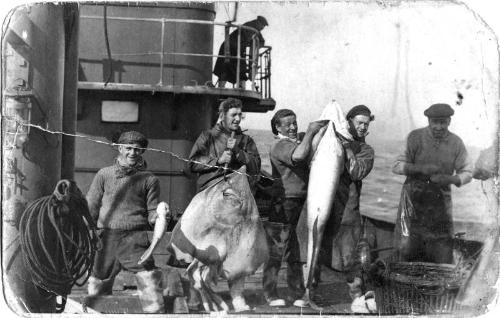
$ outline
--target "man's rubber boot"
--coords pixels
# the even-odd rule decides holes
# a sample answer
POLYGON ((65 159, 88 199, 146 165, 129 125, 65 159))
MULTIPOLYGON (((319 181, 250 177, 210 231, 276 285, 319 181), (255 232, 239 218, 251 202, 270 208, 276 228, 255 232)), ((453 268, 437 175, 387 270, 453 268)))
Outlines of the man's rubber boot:
POLYGON ((163 296, 162 283, 162 272, 159 270, 154 270, 150 271, 143 271, 136 273, 137 286, 139 294, 139 297, 142 308, 145 313, 165 313, 165 309, 163 296))

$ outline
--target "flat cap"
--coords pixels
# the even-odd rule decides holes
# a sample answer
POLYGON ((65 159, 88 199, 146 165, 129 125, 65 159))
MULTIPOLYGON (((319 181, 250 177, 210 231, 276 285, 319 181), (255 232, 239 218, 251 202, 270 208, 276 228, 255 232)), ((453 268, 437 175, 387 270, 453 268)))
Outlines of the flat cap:
POLYGON ((451 117, 454 113, 454 111, 449 104, 439 103, 438 104, 434 104, 424 111, 424 115, 430 118, 440 118, 451 117))
POLYGON ((117 143, 120 144, 139 144, 142 148, 146 148, 148 144, 148 140, 146 138, 142 133, 135 131, 126 131, 121 134, 119 138, 117 143))

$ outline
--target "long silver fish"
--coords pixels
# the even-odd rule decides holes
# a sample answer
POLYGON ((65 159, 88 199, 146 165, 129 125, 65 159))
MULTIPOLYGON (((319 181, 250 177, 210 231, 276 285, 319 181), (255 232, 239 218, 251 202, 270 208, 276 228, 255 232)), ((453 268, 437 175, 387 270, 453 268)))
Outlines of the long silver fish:
MULTIPOLYGON (((318 133, 320 139, 311 161, 308 190, 307 199, 307 224, 308 232, 307 265, 305 270, 306 288, 306 292, 305 296, 311 307, 320 311, 322 309, 311 300, 310 291, 314 275, 318 261, 318 256, 326 224, 329 219, 338 185, 340 176, 343 170, 344 151, 340 142, 336 136, 334 124, 330 121, 322 137, 320 133, 318 133)), ((313 144, 318 141, 313 141, 313 144)))

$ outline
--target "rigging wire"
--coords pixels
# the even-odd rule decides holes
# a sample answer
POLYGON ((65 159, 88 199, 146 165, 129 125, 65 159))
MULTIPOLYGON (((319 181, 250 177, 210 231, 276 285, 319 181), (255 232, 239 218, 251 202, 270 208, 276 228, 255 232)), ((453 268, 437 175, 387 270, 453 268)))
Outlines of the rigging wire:
MULTIPOLYGON (((110 146, 118 146, 122 144, 112 142, 108 142, 92 138, 86 135, 74 134, 61 131, 53 131, 38 125, 21 122, 13 118, 4 116, 5 120, 9 121, 13 121, 17 123, 21 126, 28 126, 39 130, 45 132, 52 134, 59 134, 72 137, 85 139, 91 142, 102 144, 110 146)), ((200 165, 211 168, 221 169, 225 170, 226 168, 220 166, 212 165, 202 162, 196 160, 190 159, 185 158, 171 151, 160 149, 147 147, 145 148, 138 148, 141 149, 166 154, 186 163, 192 163, 200 165)), ((278 179, 268 176, 261 173, 257 174, 250 174, 242 172, 227 167, 228 172, 244 175, 248 177, 259 177, 264 179, 268 179, 274 181, 278 179)))

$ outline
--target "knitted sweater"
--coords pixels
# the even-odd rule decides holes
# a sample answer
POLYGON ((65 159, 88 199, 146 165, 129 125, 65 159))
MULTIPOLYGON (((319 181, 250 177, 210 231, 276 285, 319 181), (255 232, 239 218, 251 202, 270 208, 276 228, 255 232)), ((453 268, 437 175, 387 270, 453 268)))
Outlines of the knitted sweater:
POLYGON ((287 198, 306 198, 307 193, 308 177, 309 173, 308 164, 305 160, 295 162, 292 158, 293 153, 297 147, 298 143, 288 138, 276 138, 271 147, 270 154, 270 158, 272 169, 272 175, 275 180, 272 188, 278 193, 280 197, 287 198))
POLYGON ((129 230, 142 230, 150 228, 150 224, 154 222, 156 218, 156 209, 160 192, 159 181, 150 171, 137 171, 134 173, 120 177, 116 173, 116 165, 100 169, 94 178, 86 197, 91 215, 97 222, 98 228, 129 230))

